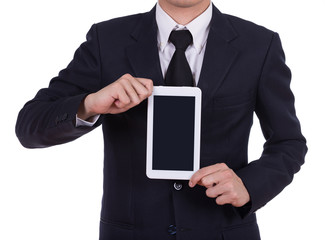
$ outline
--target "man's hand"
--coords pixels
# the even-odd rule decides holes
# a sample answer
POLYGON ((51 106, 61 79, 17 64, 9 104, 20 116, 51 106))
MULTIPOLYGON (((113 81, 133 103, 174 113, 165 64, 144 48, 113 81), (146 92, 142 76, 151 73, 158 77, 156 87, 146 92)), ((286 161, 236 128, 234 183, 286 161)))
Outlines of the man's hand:
POLYGON ((153 84, 152 80, 143 78, 134 78, 129 74, 125 74, 117 80, 111 84, 103 88, 97 92, 88 95, 80 105, 78 111, 77 116, 81 119, 86 120, 93 116, 100 114, 106 114, 108 113, 115 114, 124 112, 140 103, 151 95, 153 90, 153 84))
POLYGON ((211 198, 216 198, 216 203, 219 205, 230 204, 236 207, 240 207, 243 206, 250 201, 250 197, 248 192, 241 179, 235 174, 233 170, 229 168, 226 164, 222 163, 217 164, 203 168, 194 173, 189 182, 189 186, 193 187, 198 184, 207 188, 206 195, 211 198))

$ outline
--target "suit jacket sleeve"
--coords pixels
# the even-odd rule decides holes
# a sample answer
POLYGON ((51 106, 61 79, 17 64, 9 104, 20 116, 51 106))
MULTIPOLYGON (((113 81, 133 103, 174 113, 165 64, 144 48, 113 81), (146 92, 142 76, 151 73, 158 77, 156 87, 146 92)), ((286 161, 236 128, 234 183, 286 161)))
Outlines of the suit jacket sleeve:
POLYGON ((22 145, 29 148, 34 148, 45 147, 65 143, 73 140, 90 131, 100 124, 99 120, 94 127, 75 127, 75 118, 79 105, 86 95, 99 89, 101 80, 100 58, 98 41, 97 36, 96 25, 94 25, 87 34, 87 41, 80 46, 75 53, 74 57, 66 69, 62 70, 57 77, 52 79, 48 88, 41 89, 31 101, 27 102, 18 115, 16 126, 16 134, 22 145))
POLYGON ((294 97, 290 89, 291 72, 285 63, 285 58, 278 34, 274 33, 272 41, 269 47, 260 79, 257 96, 255 111, 259 119, 263 134, 266 140, 263 152, 259 160, 254 161, 250 163, 245 167, 237 171, 238 176, 242 179, 249 192, 251 198, 250 207, 243 211, 243 216, 255 211, 263 206, 280 192, 291 182, 295 173, 299 171, 301 166, 304 162, 304 157, 307 151, 305 138, 301 135, 300 125, 295 113, 294 102, 294 97))

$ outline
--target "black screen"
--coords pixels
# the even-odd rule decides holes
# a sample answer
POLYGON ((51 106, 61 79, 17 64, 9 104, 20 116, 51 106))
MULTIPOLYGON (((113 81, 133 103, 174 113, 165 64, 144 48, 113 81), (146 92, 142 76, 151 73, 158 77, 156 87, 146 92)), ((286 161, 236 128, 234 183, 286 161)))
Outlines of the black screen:
POLYGON ((195 97, 185 96, 154 96, 153 127, 153 170, 176 170, 193 171, 194 144, 194 132, 195 110, 195 97))

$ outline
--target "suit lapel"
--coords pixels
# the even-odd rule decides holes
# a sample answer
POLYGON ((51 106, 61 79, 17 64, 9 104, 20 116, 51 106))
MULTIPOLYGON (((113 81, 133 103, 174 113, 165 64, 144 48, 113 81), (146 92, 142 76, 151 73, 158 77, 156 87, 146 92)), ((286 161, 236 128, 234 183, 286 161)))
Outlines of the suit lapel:
POLYGON ((236 33, 226 18, 221 14, 217 8, 213 7, 213 14, 211 22, 210 30, 208 38, 203 62, 200 76, 198 86, 202 90, 204 98, 209 98, 215 94, 222 84, 235 59, 236 59, 238 52, 231 44, 231 41, 236 38, 237 34, 236 33))
POLYGON ((142 23, 141 21, 138 26, 131 35, 135 42, 135 43, 127 48, 127 55, 136 77, 141 77, 153 79, 154 85, 163 85, 164 83, 162 75, 159 57, 157 42, 157 26, 155 18, 155 6, 151 11, 143 15, 142 23))

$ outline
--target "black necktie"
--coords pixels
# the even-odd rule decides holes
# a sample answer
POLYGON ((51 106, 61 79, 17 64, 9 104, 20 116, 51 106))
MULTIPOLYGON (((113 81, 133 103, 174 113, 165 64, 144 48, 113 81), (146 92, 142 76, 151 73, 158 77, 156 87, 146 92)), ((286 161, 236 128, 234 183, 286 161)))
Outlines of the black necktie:
POLYGON ((192 35, 191 35, 190 31, 186 30, 181 30, 177 31, 172 31, 168 40, 173 43, 176 49, 172 58, 169 64, 165 77, 165 84, 168 86, 194 86, 194 84, 192 72, 185 56, 185 52, 187 48, 193 41, 192 35))

